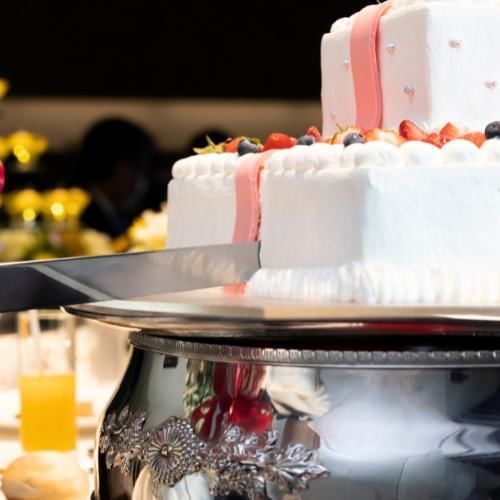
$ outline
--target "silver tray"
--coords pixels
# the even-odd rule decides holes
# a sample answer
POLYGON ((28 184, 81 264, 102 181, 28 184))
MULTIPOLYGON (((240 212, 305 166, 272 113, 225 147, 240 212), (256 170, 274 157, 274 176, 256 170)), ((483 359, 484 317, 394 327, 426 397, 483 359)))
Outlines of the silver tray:
POLYGON ((292 337, 303 336, 305 331, 312 332, 317 336, 337 334, 361 335, 376 333, 387 335, 421 336, 426 334, 459 335, 500 335, 500 305, 486 306, 440 305, 374 305, 291 302, 226 295, 220 288, 172 294, 132 301, 113 301, 66 307, 66 311, 75 315, 126 328, 153 331, 158 335, 200 337, 292 337))

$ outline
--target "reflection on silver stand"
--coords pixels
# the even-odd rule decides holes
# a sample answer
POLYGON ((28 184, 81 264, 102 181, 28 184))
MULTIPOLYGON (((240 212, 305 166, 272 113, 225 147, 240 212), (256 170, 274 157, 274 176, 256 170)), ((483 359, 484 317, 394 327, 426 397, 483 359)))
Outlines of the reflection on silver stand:
MULTIPOLYGON (((344 324, 342 333, 333 327, 330 334, 294 327, 293 336, 287 336, 287 323, 266 326, 273 330, 268 339, 243 328, 234 338, 221 339, 216 335, 195 334, 197 341, 187 340, 166 330, 134 332, 129 337, 133 347, 128 369, 107 410, 98 437, 95 498, 144 500, 153 497, 164 500, 212 499, 333 500, 479 500, 500 499, 500 337, 490 323, 462 326, 458 321, 442 322, 436 332, 435 324, 355 324, 351 333, 344 324)), ((183 330, 190 321, 193 332, 196 328, 196 321, 184 318, 183 330)))

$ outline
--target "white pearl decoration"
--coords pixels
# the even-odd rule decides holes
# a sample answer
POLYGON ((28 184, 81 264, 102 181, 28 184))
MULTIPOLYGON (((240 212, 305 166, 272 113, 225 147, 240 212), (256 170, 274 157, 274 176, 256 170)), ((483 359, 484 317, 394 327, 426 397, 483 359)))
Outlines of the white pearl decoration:
POLYGON ((404 93, 409 96, 413 96, 414 95, 416 90, 414 86, 412 85, 406 85, 403 90, 404 90, 404 93))
POLYGON ((497 86, 497 81, 493 81, 495 80, 491 81, 486 81, 485 84, 486 88, 491 89, 495 89, 497 86))
POLYGON ((454 49, 461 48, 462 44, 462 40, 458 39, 453 39, 449 41, 449 46, 452 48, 456 48, 454 49))
POLYGON ((343 60, 343 65, 346 70, 349 69, 350 65, 350 59, 347 58, 343 60))
POLYGON ((389 54, 394 54, 396 49, 396 44, 394 43, 389 43, 386 48, 387 52, 391 53, 389 54))
POLYGON ((337 117, 337 113, 335 111, 331 111, 330 114, 330 118, 334 121, 335 121, 337 117))

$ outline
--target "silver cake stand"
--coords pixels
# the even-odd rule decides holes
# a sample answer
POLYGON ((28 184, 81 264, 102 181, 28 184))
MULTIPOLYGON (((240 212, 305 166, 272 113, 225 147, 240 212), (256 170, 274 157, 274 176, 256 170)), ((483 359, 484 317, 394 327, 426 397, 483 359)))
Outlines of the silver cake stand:
POLYGON ((500 499, 500 307, 437 307, 404 306, 394 307, 290 303, 225 296, 218 290, 177 294, 135 301, 101 303, 67 308, 70 313, 130 329, 132 350, 128 368, 105 413, 97 436, 96 481, 94 495, 95 499, 216 499, 451 500, 500 499))

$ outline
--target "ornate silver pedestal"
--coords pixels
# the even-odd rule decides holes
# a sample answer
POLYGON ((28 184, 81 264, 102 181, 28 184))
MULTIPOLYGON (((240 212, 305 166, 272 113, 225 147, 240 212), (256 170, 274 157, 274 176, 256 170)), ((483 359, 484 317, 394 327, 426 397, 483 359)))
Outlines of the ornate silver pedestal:
POLYGON ((316 319, 295 313, 293 319, 225 316, 206 314, 202 316, 158 311, 150 315, 110 305, 73 308, 71 312, 115 323, 132 323, 147 329, 130 333, 132 351, 129 366, 103 418, 97 441, 95 499, 209 499, 458 500, 500 499, 500 335, 495 311, 450 310, 432 313, 403 309, 374 318, 350 319, 346 311, 316 319))

